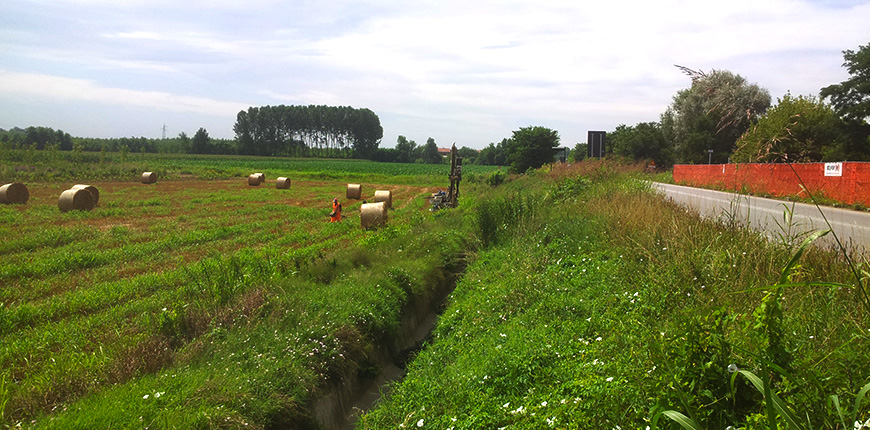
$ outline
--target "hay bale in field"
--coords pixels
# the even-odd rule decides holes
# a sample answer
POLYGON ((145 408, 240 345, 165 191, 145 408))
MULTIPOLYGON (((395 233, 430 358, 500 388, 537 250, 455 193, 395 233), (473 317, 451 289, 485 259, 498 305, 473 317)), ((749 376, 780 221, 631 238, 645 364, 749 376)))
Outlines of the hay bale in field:
POLYGON ((248 185, 251 186, 259 186, 261 182, 259 176, 256 175, 258 174, 250 174, 248 178, 248 185))
POLYGON ((94 201, 94 206, 98 205, 100 193, 96 187, 90 185, 80 184, 76 184, 70 189, 83 189, 91 193, 94 201))
POLYGON ((291 182, 289 178, 283 177, 278 177, 276 183, 276 188, 279 189, 289 189, 291 185, 291 182))
POLYGON ((260 184, 264 183, 266 178, 265 177, 264 173, 254 173, 254 175, 256 175, 260 183, 260 184))
POLYGON ((347 184, 346 197, 347 199, 351 199, 358 200, 361 198, 361 184, 347 184))
POLYGON ((84 189, 70 189, 63 192, 60 196, 58 203, 58 207, 63 213, 71 210, 77 210, 90 211, 95 207, 93 196, 90 192, 84 189))
POLYGON ((391 191, 387 190, 376 190, 374 195, 374 199, 375 203, 381 202, 385 203, 387 209, 392 209, 392 196, 391 191))
POLYGON ((9 204, 25 204, 29 199, 29 192, 27 188, 24 184, 14 182, 0 186, 0 203, 9 204))
POLYGON ((361 205, 360 211, 361 227, 364 228, 370 228, 385 225, 388 219, 388 211, 385 202, 379 202, 377 203, 366 203, 361 205))
POLYGON ((144 172, 141 177, 141 182, 144 184, 151 184, 156 183, 158 178, 157 173, 153 172, 144 172))

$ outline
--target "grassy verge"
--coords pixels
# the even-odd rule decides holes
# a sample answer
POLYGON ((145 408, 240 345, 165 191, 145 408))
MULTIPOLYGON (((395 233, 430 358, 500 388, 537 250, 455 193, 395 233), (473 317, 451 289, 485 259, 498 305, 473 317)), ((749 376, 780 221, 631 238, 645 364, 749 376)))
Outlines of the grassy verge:
MULTIPOLYGON (((850 408, 860 390, 870 379, 870 327, 857 280, 839 257, 814 248, 807 251, 789 274, 789 288, 775 288, 794 251, 770 243, 750 232, 708 222, 651 194, 643 183, 607 164, 585 163, 573 171, 553 169, 515 180, 493 190, 466 214, 476 220, 478 235, 485 246, 456 288, 428 346, 412 361, 406 379, 392 388, 392 394, 362 420, 359 428, 680 428, 678 423, 664 418, 663 411, 680 411, 703 428, 769 428, 763 395, 743 378, 732 381, 731 369, 748 369, 769 379, 772 389, 799 417, 805 428, 836 428, 842 423, 828 396, 833 395, 850 408), (838 284, 815 285, 820 280, 838 284)), ((865 402, 854 417, 864 423, 870 413, 865 402)))

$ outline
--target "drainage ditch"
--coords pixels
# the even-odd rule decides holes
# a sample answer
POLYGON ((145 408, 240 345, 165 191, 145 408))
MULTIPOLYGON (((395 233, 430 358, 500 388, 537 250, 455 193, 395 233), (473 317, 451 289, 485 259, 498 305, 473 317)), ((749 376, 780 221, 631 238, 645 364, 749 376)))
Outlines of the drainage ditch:
POLYGON ((410 297, 402 310, 402 319, 400 332, 396 338, 388 340, 385 344, 375 346, 380 348, 373 360, 380 369, 380 374, 375 378, 363 378, 358 375, 346 375, 342 384, 331 387, 326 392, 312 403, 312 412, 320 427, 327 430, 352 430, 361 415, 370 410, 381 397, 386 394, 387 384, 401 380, 404 376, 404 368, 407 363, 422 347, 434 328, 438 315, 443 309, 447 297, 452 292, 465 268, 464 256, 460 256, 456 265, 450 268, 450 276, 427 295, 410 297))

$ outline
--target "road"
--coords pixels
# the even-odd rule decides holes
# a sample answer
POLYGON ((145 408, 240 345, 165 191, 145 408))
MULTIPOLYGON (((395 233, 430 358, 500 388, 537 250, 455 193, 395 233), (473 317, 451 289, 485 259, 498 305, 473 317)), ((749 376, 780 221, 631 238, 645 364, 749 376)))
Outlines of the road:
MULTIPOLYGON (((820 213, 820 209, 813 205, 736 194, 667 184, 653 183, 654 188, 675 202, 695 210, 704 217, 717 219, 725 223, 735 222, 762 232, 778 242, 783 236, 794 238, 811 231, 831 229, 847 247, 860 254, 868 255, 870 248, 870 213, 829 207, 821 207, 824 219, 820 213), (792 211, 791 233, 786 233, 790 225, 785 221, 787 211, 792 211)), ((835 246, 834 235, 829 234, 818 241, 824 246, 835 246)))

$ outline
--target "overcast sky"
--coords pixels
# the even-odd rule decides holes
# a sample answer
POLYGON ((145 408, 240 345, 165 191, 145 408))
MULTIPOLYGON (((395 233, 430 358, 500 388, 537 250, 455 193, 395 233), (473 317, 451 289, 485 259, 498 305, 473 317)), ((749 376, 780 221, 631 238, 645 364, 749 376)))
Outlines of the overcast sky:
POLYGON ((393 147, 399 134, 423 144, 430 136, 443 148, 455 144, 479 148, 507 137, 519 127, 542 126, 557 130, 565 146, 586 141, 587 130, 613 130, 617 125, 656 121, 678 91, 691 83, 673 64, 705 71, 725 68, 769 90, 774 101, 790 90, 793 95, 817 95, 820 88, 847 79, 841 51, 870 43, 870 1, 733 0, 712 2, 704 1, 538 0, 525 2, 460 0, 419 1, 135 0, 4 0, 0 12, 0 128, 46 126, 84 137, 161 137, 165 124, 167 137, 205 127, 212 137, 232 138, 236 114, 250 106, 326 104, 369 108, 377 114, 385 131, 381 146, 393 147))

